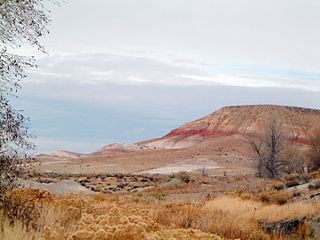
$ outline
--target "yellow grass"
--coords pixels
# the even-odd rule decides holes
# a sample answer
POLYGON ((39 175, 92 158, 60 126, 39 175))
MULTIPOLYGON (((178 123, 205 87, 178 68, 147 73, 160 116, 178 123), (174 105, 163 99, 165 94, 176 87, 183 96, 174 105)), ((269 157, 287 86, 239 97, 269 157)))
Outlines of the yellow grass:
POLYGON ((13 225, 11 222, 9 218, 5 216, 5 215, 2 210, 1 212, 0 210, 0 239, 3 240, 31 240, 35 238, 35 235, 32 233, 28 233, 25 226, 24 226, 22 222, 18 221, 16 221, 13 225))
POLYGON ((16 190, 8 200, 11 204, 9 214, 17 219, 11 228, 9 225, 8 216, 2 215, 0 219, 3 222, 4 230, 0 230, 0 239, 6 240, 21 239, 32 239, 32 236, 38 236, 34 239, 49 240, 138 240, 142 239, 149 240, 174 239, 178 240, 191 239, 189 240, 205 239, 220 240, 218 236, 197 230, 172 228, 168 228, 155 222, 148 214, 148 210, 138 208, 132 204, 128 204, 125 200, 120 200, 116 197, 104 195, 89 196, 73 195, 58 197, 53 197, 49 194, 44 195, 42 191, 36 190, 16 190), (19 222, 29 223, 28 230, 19 222), (37 220, 34 216, 38 216, 37 220))
POLYGON ((307 203, 303 202, 297 202, 295 203, 291 203, 284 205, 278 206, 280 205, 273 205, 265 206, 259 210, 257 215, 257 219, 262 220, 269 222, 276 222, 295 218, 302 219, 306 217, 308 217, 315 216, 320 214, 320 202, 311 202, 307 203))
MULTIPOLYGON (((273 204, 269 205, 253 200, 244 200, 240 198, 228 196, 223 196, 200 204, 161 204, 157 206, 152 206, 156 220, 160 223, 166 225, 174 225, 180 227, 190 227, 198 229, 204 232, 211 232, 227 238, 256 239, 268 239, 268 235, 264 234, 258 223, 262 221, 272 223, 293 219, 302 219, 306 217, 312 217, 320 214, 320 203, 308 203, 300 202, 281 205, 273 204)), ((285 237, 278 236, 277 239, 285 239, 285 237)))
POLYGON ((211 229, 211 231, 219 232, 221 234, 227 237, 249 237, 251 233, 258 229, 257 221, 256 221, 255 217, 258 209, 262 208, 262 204, 257 202, 251 201, 245 201, 237 198, 225 197, 220 197, 216 199, 207 202, 204 207, 206 214, 207 215, 205 219, 207 224, 206 229, 211 229))
POLYGON ((0 239, 7 240, 15 239, 20 240, 38 239, 47 240, 135 240, 188 239, 192 240, 201 239, 221 239, 217 235, 230 239, 245 239, 258 240, 277 239, 291 239, 281 236, 269 236, 263 232, 259 225, 259 221, 272 222, 316 216, 320 214, 320 203, 304 202, 291 203, 282 205, 268 204, 252 200, 244 200, 240 198, 231 196, 222 196, 211 200, 188 203, 144 200, 137 202, 125 197, 99 194, 94 196, 71 195, 55 197, 49 193, 38 190, 18 190, 13 192, 8 200, 10 204, 9 215, 15 219, 14 224, 10 224, 9 217, 2 213, 0 215, 1 226, 0 231, 0 239))

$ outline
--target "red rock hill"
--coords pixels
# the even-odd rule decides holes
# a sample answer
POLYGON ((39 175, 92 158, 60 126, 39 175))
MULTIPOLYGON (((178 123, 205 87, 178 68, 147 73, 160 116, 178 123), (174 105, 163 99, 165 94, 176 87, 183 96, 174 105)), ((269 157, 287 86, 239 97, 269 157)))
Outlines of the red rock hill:
POLYGON ((237 136, 247 134, 261 134, 272 119, 276 119, 281 124, 282 130, 291 140, 304 144, 308 144, 308 139, 307 135, 320 126, 320 110, 294 107, 271 105, 248 105, 244 106, 234 106, 224 107, 211 114, 199 119, 185 124, 178 128, 173 130, 162 138, 155 139, 141 143, 150 147, 171 148, 179 148, 188 147, 201 142, 207 139, 230 136, 237 136))

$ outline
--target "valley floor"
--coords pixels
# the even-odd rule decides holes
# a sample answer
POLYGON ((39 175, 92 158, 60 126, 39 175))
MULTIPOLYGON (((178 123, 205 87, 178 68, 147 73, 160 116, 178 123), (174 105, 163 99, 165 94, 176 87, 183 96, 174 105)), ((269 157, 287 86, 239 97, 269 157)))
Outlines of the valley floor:
MULTIPOLYGON (((176 173, 168 176, 160 175, 134 175, 124 174, 104 175, 68 176, 70 181, 76 182, 94 194, 54 194, 46 190, 19 189, 9 194, 3 204, 1 213, 0 239, 6 240, 33 239, 52 240, 129 239, 143 239, 150 240, 171 239, 249 239, 253 240, 282 239, 319 239, 320 201, 319 183, 320 173, 300 175, 290 175, 280 181, 274 181, 256 178, 249 176, 228 176, 224 177, 212 176, 203 176, 199 174, 176 173), (98 188, 103 181, 114 188, 105 193, 98 188), (148 187, 134 187, 140 184, 150 185, 148 187)), ((35 182, 66 181, 60 179, 67 176, 38 175, 33 177, 35 182)))
POLYGON ((259 240, 320 239, 320 171, 309 174, 294 174, 285 176, 278 180, 256 178, 254 164, 247 149, 229 139, 229 142, 221 141, 224 147, 215 148, 215 142, 206 142, 185 149, 158 149, 116 154, 112 156, 95 156, 70 158, 42 157, 33 162, 31 171, 21 181, 25 187, 9 193, 1 205, 0 224, 0 240, 29 240, 33 239, 50 240, 132 240, 151 240, 242 239, 259 240))

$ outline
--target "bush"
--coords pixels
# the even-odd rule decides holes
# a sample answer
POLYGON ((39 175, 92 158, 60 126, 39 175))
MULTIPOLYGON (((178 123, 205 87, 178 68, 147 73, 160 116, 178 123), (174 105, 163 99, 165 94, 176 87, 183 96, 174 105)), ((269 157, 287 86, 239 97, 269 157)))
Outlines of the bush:
POLYGON ((284 189, 287 187, 283 184, 281 183, 277 183, 279 184, 276 184, 272 186, 273 188, 274 189, 279 191, 284 189))
POLYGON ((188 183, 192 181, 191 177, 186 173, 184 172, 182 172, 178 174, 177 177, 179 179, 183 182, 186 183, 188 183))
POLYGON ((288 201, 294 197, 294 194, 291 192, 283 190, 284 191, 267 191, 263 192, 258 196, 261 201, 267 203, 272 203, 280 205, 286 204, 288 201))
POLYGON ((308 188, 311 190, 316 190, 320 189, 320 181, 316 181, 318 182, 310 183, 308 186, 308 188))
POLYGON ((307 173, 303 174, 291 174, 286 176, 285 178, 286 182, 286 186, 288 187, 292 187, 296 186, 300 184, 306 183, 310 181, 311 178, 312 180, 312 175, 307 173))
POLYGON ((254 232, 250 235, 249 240, 268 240, 271 238, 268 235, 261 231, 256 231, 254 232))
POLYGON ((291 188, 289 187, 294 187, 299 185, 299 181, 295 179, 291 180, 290 180, 286 183, 286 187, 291 188))

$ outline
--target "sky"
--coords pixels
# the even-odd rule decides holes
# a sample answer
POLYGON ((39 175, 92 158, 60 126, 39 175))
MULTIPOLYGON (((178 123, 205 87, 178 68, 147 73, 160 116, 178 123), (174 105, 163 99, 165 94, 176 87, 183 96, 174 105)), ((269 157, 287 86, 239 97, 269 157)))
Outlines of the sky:
MULTIPOLYGON (((28 70, 29 76, 23 81, 19 99, 14 102, 31 120, 31 132, 36 135, 37 152, 46 153, 61 149, 85 153, 92 152, 104 145, 116 142, 133 142, 159 137, 184 123, 201 117, 213 112, 222 106, 249 104, 268 104, 289 105, 320 109, 320 1, 315 0, 177 0, 66 0, 59 6, 48 4, 51 14, 52 22, 49 27, 50 34, 41 40, 48 54, 36 54, 38 68, 28 70)), ((34 54, 25 48, 25 54, 34 54)))

